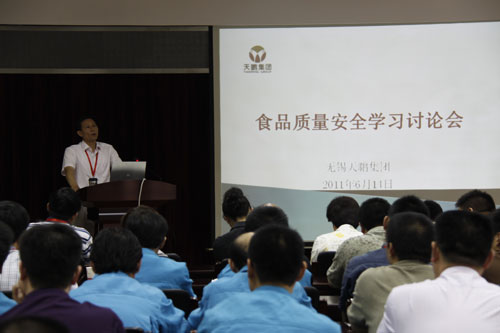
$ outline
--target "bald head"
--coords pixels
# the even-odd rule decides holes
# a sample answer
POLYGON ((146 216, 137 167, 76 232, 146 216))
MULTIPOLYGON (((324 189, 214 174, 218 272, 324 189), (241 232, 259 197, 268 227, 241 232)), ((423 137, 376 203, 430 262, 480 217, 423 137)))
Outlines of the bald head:
POLYGON ((251 239, 255 232, 248 232, 242 234, 235 239, 231 245, 229 249, 229 263, 231 268, 234 272, 238 272, 241 268, 245 266, 247 261, 249 244, 251 239))

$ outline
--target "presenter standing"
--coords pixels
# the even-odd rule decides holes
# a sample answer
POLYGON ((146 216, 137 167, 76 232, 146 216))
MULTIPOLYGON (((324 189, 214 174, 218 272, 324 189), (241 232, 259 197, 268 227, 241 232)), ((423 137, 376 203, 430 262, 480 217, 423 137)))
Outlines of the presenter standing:
MULTIPOLYGON (((110 171, 114 163, 121 162, 120 158, 113 146, 108 144, 97 141, 98 137, 98 127, 93 118, 82 118, 79 123, 77 133, 82 139, 80 143, 70 146, 65 149, 61 173, 66 179, 70 187, 75 191, 85 187, 108 182, 110 181, 110 171)), ((92 235, 95 234, 95 224, 93 221, 98 219, 98 212, 96 208, 92 209, 82 206, 82 207, 73 225, 87 229, 92 235)))
POLYGON ((80 121, 77 133, 82 139, 80 143, 67 147, 65 150, 61 174, 66 177, 67 182, 72 189, 76 191, 81 188, 110 181, 110 170, 114 163, 121 162, 120 158, 113 146, 108 144, 97 141, 98 137, 98 127, 93 119, 89 118, 85 118, 80 121))

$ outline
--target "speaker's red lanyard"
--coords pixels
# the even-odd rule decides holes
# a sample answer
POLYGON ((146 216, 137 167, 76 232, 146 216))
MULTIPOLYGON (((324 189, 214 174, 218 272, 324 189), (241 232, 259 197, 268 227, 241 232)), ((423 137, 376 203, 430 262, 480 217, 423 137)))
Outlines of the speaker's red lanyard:
POLYGON ((91 173, 93 178, 94 177, 95 177, 96 168, 97 168, 98 157, 98 153, 96 153, 95 164, 93 168, 89 155, 86 149, 85 152, 87 156, 90 167, 91 173))

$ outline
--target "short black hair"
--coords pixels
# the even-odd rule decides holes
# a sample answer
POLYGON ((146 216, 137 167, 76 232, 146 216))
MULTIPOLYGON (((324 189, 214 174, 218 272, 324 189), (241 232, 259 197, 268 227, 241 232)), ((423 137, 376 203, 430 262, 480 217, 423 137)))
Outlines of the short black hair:
POLYGON ((231 243, 229 247, 229 257, 236 267, 239 270, 247 264, 249 242, 243 242, 239 241, 240 237, 246 233, 243 233, 232 242, 231 243))
POLYGON ((420 213, 428 217, 430 216, 429 211, 427 207, 422 200, 417 197, 413 195, 408 195, 400 198, 393 202, 389 209, 388 216, 391 217, 396 214, 404 212, 411 212, 420 213))
POLYGON ((19 240, 21 261, 27 273, 29 279, 35 289, 50 288, 66 288, 71 284, 73 276, 81 260, 82 243, 81 239, 70 226, 63 224, 52 224, 48 225, 42 225, 33 227, 25 231, 19 240))
POLYGON ((500 233, 500 209, 496 209, 494 213, 490 215, 490 217, 492 221, 492 225, 494 234, 500 233))
POLYGON ((435 221, 443 212, 443 210, 440 204, 433 200, 425 200, 424 203, 428 209, 429 211, 429 216, 432 221, 435 221))
POLYGON ((249 200, 245 196, 240 188, 232 187, 226 191, 223 198, 223 202, 222 207, 223 215, 235 221, 237 218, 246 217, 251 207, 249 200))
POLYGON ((356 229, 359 223, 358 219, 359 205, 356 200, 351 197, 347 196, 342 196, 334 198, 327 207, 326 214, 327 220, 337 227, 339 227, 344 224, 350 224, 356 229))
POLYGON ((254 209, 252 211, 247 217, 245 224, 245 232, 255 231, 262 227, 267 225, 274 224, 280 225, 288 227, 288 218, 284 211, 280 208, 276 206, 265 205, 261 205, 254 209))
POLYGON ((491 221, 488 217, 478 213, 475 213, 464 210, 457 210, 453 211, 448 211, 442 214, 437 220, 435 225, 436 233, 436 242, 444 258, 451 263, 460 265, 471 266, 482 266, 487 258, 491 250, 494 235, 491 221))
POLYGON ((138 239, 142 247, 152 249, 158 248, 161 244, 168 231, 168 224, 165 218, 152 208, 145 206, 139 206, 129 211, 124 217, 122 221, 123 227, 130 230, 138 239))
POLYGON ((78 118, 75 125, 77 130, 77 131, 82 130, 82 124, 84 120, 88 119, 92 119, 97 124, 96 118, 94 116, 90 115, 83 115, 79 117, 78 118))
POLYGON ((420 213, 408 212, 396 214, 392 216, 390 222, 387 227, 386 234, 387 243, 392 243, 395 253, 399 260, 416 260, 425 263, 429 263, 431 258, 431 244, 434 239, 434 227, 432 221, 426 216, 420 213))
POLYGON ((50 217, 67 221, 72 218, 75 214, 79 212, 81 208, 81 201, 79 195, 73 190, 69 187, 63 187, 51 193, 49 197, 49 213, 50 217))
POLYGON ((10 249, 11 246, 14 241, 14 234, 10 227, 6 224, 1 221, 0 222, 0 274, 2 269, 2 267, 1 266, 9 253, 10 249))
POLYGON ((361 226, 368 230, 378 226, 382 226, 385 216, 387 216, 390 205, 386 200, 382 198, 377 197, 375 198, 371 198, 363 202, 360 207, 359 212, 359 219, 361 226))
POLYGON ((456 202, 455 207, 464 210, 468 210, 470 207, 474 212, 481 213, 490 213, 494 211, 496 207, 493 198, 487 193, 483 191, 477 190, 472 190, 462 195, 456 202))
POLYGON ((249 251, 249 257, 261 283, 282 283, 288 285, 293 285, 298 277, 302 265, 304 249, 302 239, 298 233, 290 228, 278 225, 269 225, 258 230, 252 238, 250 242, 249 251))
POLYGON ((14 234, 14 242, 18 240, 23 231, 26 230, 27 226, 29 225, 30 219, 29 215, 27 211, 23 206, 16 202, 10 201, 0 201, 0 220, 6 224, 10 227, 14 234))
POLYGON ((137 265, 142 257, 142 249, 138 239, 130 230, 122 228, 107 228, 99 232, 94 242, 90 257, 92 263, 96 274, 102 274, 116 272, 121 272, 129 274, 137 272, 137 265))

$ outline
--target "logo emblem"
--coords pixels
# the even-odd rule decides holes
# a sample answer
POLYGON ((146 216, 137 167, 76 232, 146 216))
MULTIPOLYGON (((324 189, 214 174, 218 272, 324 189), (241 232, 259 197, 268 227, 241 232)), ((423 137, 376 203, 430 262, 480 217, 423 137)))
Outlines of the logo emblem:
POLYGON ((265 60, 266 56, 266 52, 264 48, 261 46, 259 45, 255 45, 257 46, 252 47, 249 53, 249 56, 251 60, 255 63, 260 63, 265 60))

